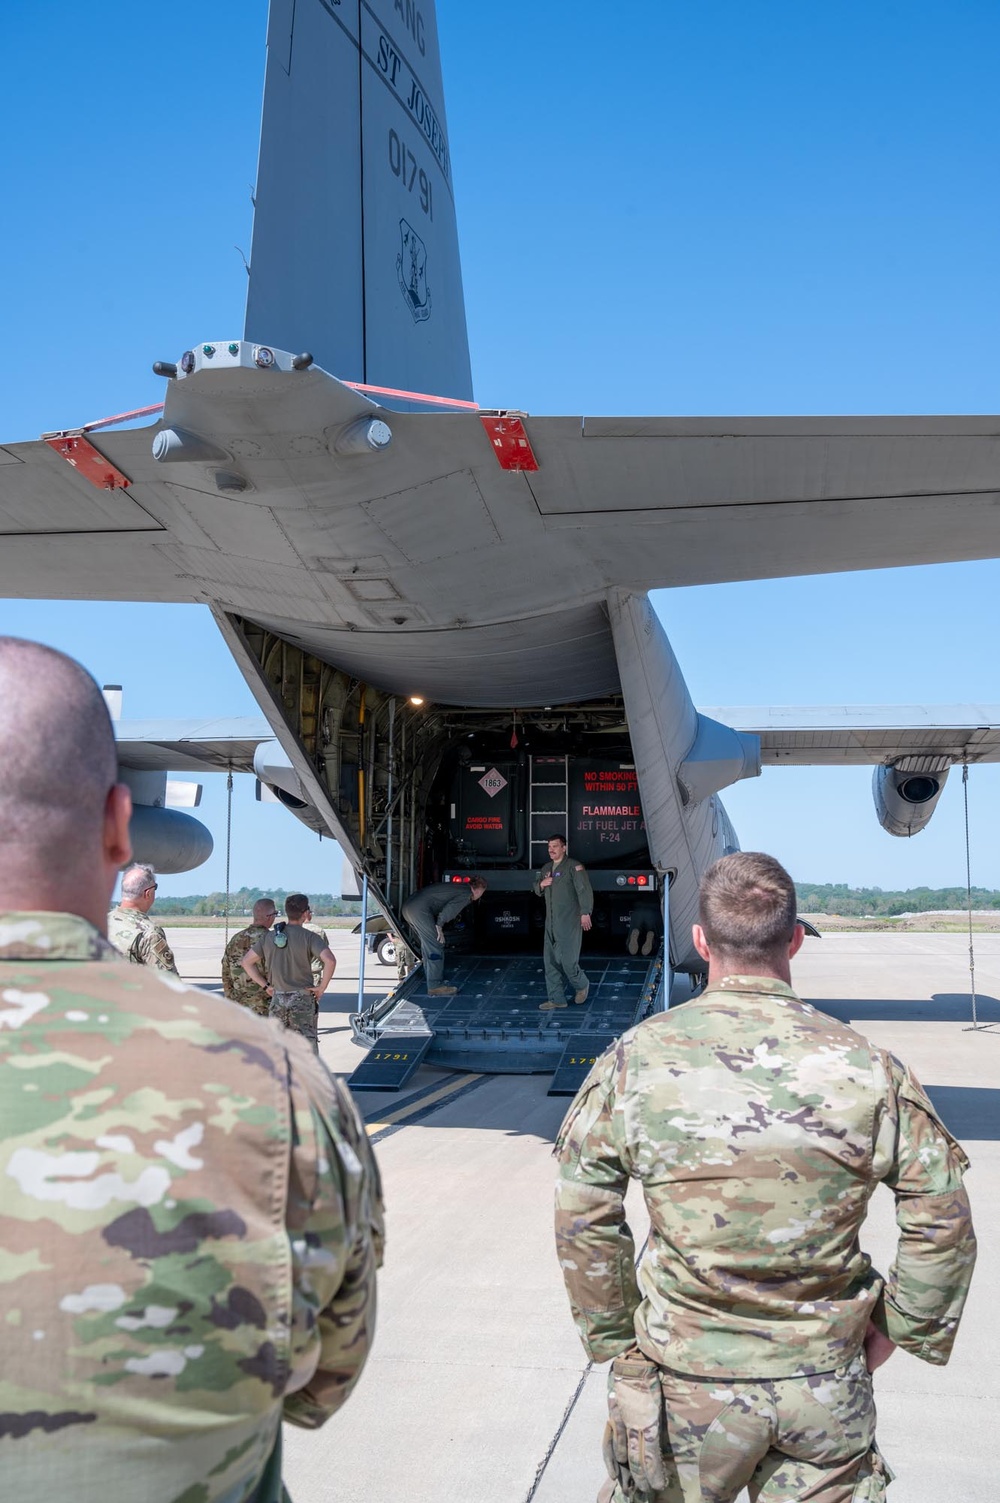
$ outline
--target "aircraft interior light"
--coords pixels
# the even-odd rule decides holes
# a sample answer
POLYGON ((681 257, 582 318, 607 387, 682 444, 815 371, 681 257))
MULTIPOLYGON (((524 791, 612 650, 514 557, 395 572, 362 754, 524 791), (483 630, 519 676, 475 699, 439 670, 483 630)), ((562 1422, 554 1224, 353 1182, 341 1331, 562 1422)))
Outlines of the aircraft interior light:
POLYGON ((420 706, 424 704, 424 697, 417 695, 411 695, 409 698, 409 704, 416 706, 420 706))

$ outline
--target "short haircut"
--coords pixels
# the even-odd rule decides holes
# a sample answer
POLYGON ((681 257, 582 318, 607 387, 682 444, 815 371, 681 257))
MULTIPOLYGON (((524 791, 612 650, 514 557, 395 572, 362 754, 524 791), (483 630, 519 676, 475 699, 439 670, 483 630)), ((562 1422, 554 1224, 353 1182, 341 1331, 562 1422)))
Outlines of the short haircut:
POLYGON ((275 905, 272 898, 262 898, 254 901, 252 913, 253 918, 256 922, 260 922, 265 914, 276 911, 275 905))
POLYGON ((135 863, 126 868, 122 877, 121 887, 123 896, 132 898, 141 896, 147 889, 156 887, 157 883, 154 869, 151 865, 140 863, 135 863))
POLYGON ((749 964, 771 958, 792 941, 797 918, 797 898, 791 877, 775 858, 759 852, 738 852, 719 859, 708 868, 701 879, 699 897, 700 922, 710 949, 731 959, 741 960, 749 964))
POLYGON ((107 797, 118 776, 116 748, 112 723, 101 690, 87 671, 70 657, 36 642, 0 635, 0 767, 0 858, 8 867, 15 861, 19 870, 87 867, 99 859, 107 797))
POLYGON ((556 834, 548 838, 548 843, 557 842, 561 844, 565 847, 567 843, 566 839, 561 835, 556 834))
POLYGON ((287 919, 301 920, 310 908, 310 900, 304 893, 289 894, 284 903, 284 909, 287 919))
POLYGON ((470 879, 470 888, 477 888, 482 891, 486 890, 488 885, 485 879, 479 875, 473 875, 470 879))

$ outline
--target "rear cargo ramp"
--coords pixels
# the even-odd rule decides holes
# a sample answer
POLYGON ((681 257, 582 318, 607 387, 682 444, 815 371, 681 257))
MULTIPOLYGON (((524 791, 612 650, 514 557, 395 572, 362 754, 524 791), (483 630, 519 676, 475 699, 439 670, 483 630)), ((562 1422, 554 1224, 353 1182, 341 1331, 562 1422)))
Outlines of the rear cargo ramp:
POLYGON ((576 1070, 576 1060, 590 1057, 648 1014, 663 1006, 663 953, 651 958, 620 955, 609 957, 587 956, 583 964, 591 984, 587 1003, 553 1011, 539 1011, 547 996, 541 957, 473 956, 450 958, 447 981, 458 989, 454 997, 426 997, 422 969, 418 967, 391 995, 350 1020, 354 1042, 371 1050, 393 1042, 433 1038, 422 1054, 422 1062, 456 1070, 497 1073, 536 1073, 560 1071, 561 1091, 567 1090, 569 1057, 581 1082, 587 1067, 576 1070))

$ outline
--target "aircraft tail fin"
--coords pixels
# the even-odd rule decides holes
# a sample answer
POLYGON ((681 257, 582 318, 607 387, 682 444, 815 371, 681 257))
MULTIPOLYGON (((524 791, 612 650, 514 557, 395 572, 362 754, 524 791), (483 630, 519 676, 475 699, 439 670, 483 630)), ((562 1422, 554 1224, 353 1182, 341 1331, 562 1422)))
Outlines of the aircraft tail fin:
POLYGON ((268 45, 245 338, 295 352, 310 351, 320 366, 340 379, 470 400, 471 378, 451 169, 433 0, 270 0, 268 45))

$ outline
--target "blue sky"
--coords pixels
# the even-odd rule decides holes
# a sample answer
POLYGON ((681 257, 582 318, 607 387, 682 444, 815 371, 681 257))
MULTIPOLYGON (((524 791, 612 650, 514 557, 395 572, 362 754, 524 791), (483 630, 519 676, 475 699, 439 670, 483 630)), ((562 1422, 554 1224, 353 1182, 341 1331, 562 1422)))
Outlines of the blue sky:
MULTIPOLYGON (((438 11, 476 393, 482 403, 550 413, 994 413, 998 408, 1000 209, 995 188, 1000 122, 994 71, 1000 43, 1000 9, 992 3, 844 0, 836 5, 663 0, 618 7, 518 0, 497 8, 440 0, 438 11)), ((5 359, 0 367, 0 440, 19 440, 159 399, 150 364, 198 341, 239 335, 247 280, 236 247, 248 252, 264 54, 265 0, 175 0, 166 12, 111 0, 88 7, 56 1, 6 16, 1 98, 7 223, 0 254, 5 359)), ((661 592, 655 599, 697 702, 704 704, 1000 701, 996 659, 1000 563, 990 562, 661 592)), ((783 769, 725 796, 744 845, 773 850, 802 879, 903 886, 964 881, 960 774, 953 775, 930 828, 913 841, 893 840, 876 826, 868 771, 783 769)), ((0 601, 0 627, 71 650, 102 680, 125 683, 127 716, 253 713, 254 703, 207 615, 198 608, 0 601)), ((340 860, 277 807, 255 805, 250 779, 237 788, 233 869, 235 882, 335 889, 340 860)), ((972 771, 973 881, 1000 887, 1000 770, 972 771)), ((169 892, 219 886, 225 798, 209 779, 203 811, 220 851, 204 869, 163 882, 169 892)))

